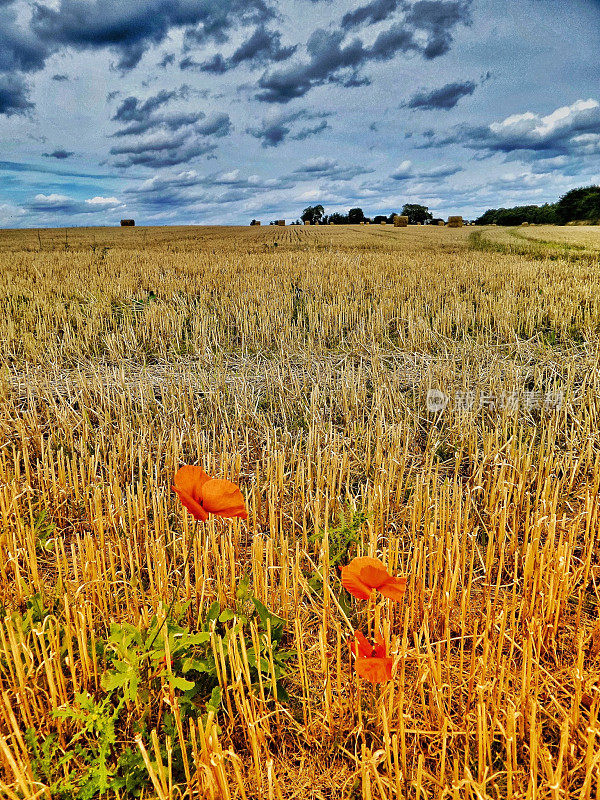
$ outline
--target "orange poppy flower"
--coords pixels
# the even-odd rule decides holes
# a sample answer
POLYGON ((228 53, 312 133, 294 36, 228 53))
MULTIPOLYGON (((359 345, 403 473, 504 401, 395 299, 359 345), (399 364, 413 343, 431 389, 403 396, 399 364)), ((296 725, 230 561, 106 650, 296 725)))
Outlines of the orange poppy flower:
POLYGON ((188 465, 180 468, 175 475, 173 488, 184 506, 197 520, 206 521, 209 513, 224 517, 240 517, 246 519, 248 515, 245 506, 244 499, 239 488, 229 480, 210 478, 200 466, 192 466, 188 465))
POLYGON ((376 644, 371 644, 361 631, 355 631, 355 641, 350 644, 351 652, 356 656, 355 667, 356 673, 366 680, 372 683, 382 683, 391 679, 393 658, 386 656, 385 646, 380 637, 376 637, 376 644))
POLYGON ((394 577, 389 574, 384 565, 379 559, 369 557, 353 558, 350 564, 342 568, 341 581, 344 588, 354 596, 360 599, 368 599, 372 591, 376 589, 382 594, 392 600, 401 601, 406 589, 406 577, 394 577))

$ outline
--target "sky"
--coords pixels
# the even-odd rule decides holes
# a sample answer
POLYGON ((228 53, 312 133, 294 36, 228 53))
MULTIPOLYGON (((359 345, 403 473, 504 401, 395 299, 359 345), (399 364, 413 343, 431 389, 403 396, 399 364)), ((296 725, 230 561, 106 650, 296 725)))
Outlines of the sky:
POLYGON ((439 218, 458 213, 472 219, 491 207, 553 202, 571 188, 600 182, 600 0, 221 0, 0 0, 0 227, 51 227, 113 225, 125 216, 143 225, 192 224, 248 224, 250 220, 297 219, 307 205, 322 204, 327 213, 361 207, 368 216, 399 211, 405 203, 423 203, 439 218))

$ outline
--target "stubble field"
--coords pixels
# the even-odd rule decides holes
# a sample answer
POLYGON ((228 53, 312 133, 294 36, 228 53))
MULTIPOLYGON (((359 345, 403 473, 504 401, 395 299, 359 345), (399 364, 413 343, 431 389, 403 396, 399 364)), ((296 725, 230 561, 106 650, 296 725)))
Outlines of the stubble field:
POLYGON ((161 228, 0 231, 0 795, 11 799, 111 797, 313 800, 418 798, 597 799, 600 795, 600 549, 598 544, 600 467, 600 232, 592 228, 266 227, 254 228, 161 228), (181 464, 201 464, 210 475, 235 481, 246 498, 248 519, 193 521, 170 487, 181 464), (376 556, 408 584, 401 604, 374 593, 367 602, 354 599, 341 587, 340 568, 357 556, 376 556), (357 676, 349 646, 355 630, 381 637, 393 664, 392 679, 373 685, 357 676), (444 409, 431 411, 431 389, 443 392, 444 409))

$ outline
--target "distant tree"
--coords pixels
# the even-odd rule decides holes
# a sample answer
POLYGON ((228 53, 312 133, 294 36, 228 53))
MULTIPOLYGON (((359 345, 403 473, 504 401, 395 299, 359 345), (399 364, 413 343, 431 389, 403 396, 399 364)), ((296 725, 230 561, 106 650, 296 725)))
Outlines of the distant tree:
POLYGON ((493 224, 509 226, 519 225, 525 222, 537 224, 556 224, 559 220, 557 213, 557 206, 554 204, 545 204, 541 206, 532 205, 526 206, 518 206, 509 208, 489 209, 474 222, 480 225, 493 224))
POLYGON ((344 215, 338 212, 335 212, 330 215, 329 214, 328 223, 341 224, 349 224, 349 219, 348 215, 344 215))
POLYGON ((388 216, 386 221, 390 224, 392 224, 394 223, 394 219, 397 215, 397 212, 393 212, 389 215, 388 216))
POLYGON ((476 220, 476 224, 519 225, 523 222, 542 224, 563 224, 574 221, 583 221, 600 222, 600 186, 592 185, 571 190, 561 197, 556 204, 547 203, 540 206, 532 205, 507 208, 489 209, 476 220))
POLYGON ((324 214, 324 209, 322 205, 317 205, 305 208, 301 216, 301 220, 304 222, 307 221, 313 224, 318 224, 321 220, 324 214))
POLYGON ((348 220, 350 224, 358 224, 361 222, 365 221, 363 210, 360 208, 353 208, 349 210, 348 216, 348 220))
POLYGON ((585 220, 596 221, 600 219, 600 186, 592 185, 571 190, 561 197, 556 206, 556 212, 558 220, 564 223, 571 221, 585 220))
POLYGON ((544 204, 538 208, 535 219, 533 221, 539 224, 555 224, 559 221, 557 213, 557 204, 544 204))
POLYGON ((409 224, 424 223, 434 217, 428 210, 428 207, 418 204, 404 204, 401 214, 408 217, 409 224))
POLYGON ((254 226, 258 224, 258 220, 254 219, 253 218, 250 224, 252 226, 254 226))
POLYGON ((387 217, 384 215, 376 215, 373 220, 374 224, 379 224, 382 222, 387 222, 387 217))

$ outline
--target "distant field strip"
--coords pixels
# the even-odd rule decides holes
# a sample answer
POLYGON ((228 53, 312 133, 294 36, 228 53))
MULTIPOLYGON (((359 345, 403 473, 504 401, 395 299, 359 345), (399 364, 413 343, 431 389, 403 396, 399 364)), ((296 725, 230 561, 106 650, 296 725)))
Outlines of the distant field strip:
POLYGON ((534 258, 565 258, 571 260, 595 258, 600 254, 600 229, 595 226, 564 226, 537 226, 520 227, 488 226, 482 229, 478 228, 470 233, 470 243, 475 249, 511 253, 518 255, 529 255, 534 258))

